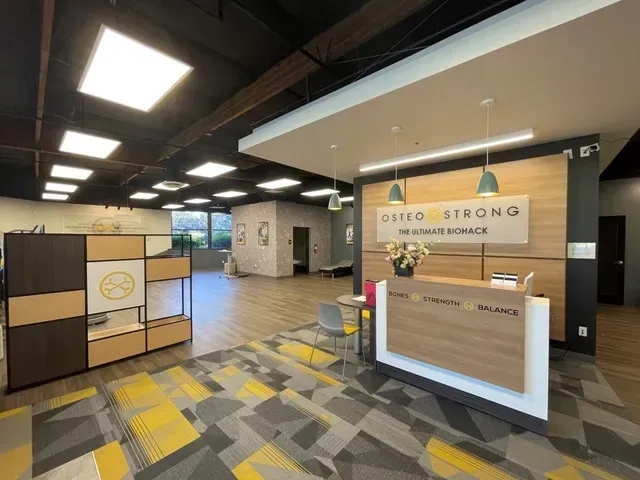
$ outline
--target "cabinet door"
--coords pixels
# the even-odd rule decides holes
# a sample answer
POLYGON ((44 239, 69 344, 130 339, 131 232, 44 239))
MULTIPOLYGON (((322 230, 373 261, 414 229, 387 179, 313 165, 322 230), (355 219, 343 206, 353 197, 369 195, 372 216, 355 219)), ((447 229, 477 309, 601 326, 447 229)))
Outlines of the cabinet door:
POLYGON ((84 371, 86 366, 86 316, 17 327, 11 327, 9 331, 8 352, 10 361, 9 366, 9 385, 11 389, 19 388, 74 373, 84 371))

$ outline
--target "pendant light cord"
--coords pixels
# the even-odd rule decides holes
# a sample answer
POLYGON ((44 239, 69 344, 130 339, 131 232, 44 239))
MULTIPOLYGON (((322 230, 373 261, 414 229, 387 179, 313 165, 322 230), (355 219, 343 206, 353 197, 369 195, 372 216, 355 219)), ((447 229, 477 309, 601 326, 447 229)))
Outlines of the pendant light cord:
MULTIPOLYGON (((397 162, 398 154, 398 133, 395 133, 395 159, 397 162)), ((395 179, 397 182, 398 178, 398 165, 396 162, 395 169, 395 179)))
POLYGON ((489 116, 490 105, 487 105, 486 108, 487 109, 486 114, 486 138, 487 142, 486 153, 486 165, 488 169, 489 163, 489 147, 488 143, 489 135, 489 130, 490 114, 489 116))
POLYGON ((333 188, 335 191, 336 187, 336 174, 337 176, 336 169, 336 150, 334 147, 333 152, 333 188))

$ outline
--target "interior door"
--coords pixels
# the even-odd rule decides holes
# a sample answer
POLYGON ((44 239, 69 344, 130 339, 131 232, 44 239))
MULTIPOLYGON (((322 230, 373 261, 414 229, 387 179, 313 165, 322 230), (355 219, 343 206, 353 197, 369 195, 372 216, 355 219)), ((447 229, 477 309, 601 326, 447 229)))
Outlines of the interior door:
POLYGON ((624 304, 625 238, 625 216, 600 216, 599 221, 598 250, 598 302, 619 305, 624 304))

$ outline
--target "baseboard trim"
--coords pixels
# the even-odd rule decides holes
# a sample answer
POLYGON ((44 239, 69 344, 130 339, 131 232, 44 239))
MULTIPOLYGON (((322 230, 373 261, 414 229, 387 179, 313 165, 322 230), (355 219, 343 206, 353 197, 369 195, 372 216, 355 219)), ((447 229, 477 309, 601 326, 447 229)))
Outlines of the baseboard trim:
POLYGON ((421 389, 432 392, 482 412, 539 434, 547 436, 547 421, 531 416, 510 408, 465 392, 441 383, 430 380, 381 362, 377 362, 376 367, 378 372, 409 384, 421 389))

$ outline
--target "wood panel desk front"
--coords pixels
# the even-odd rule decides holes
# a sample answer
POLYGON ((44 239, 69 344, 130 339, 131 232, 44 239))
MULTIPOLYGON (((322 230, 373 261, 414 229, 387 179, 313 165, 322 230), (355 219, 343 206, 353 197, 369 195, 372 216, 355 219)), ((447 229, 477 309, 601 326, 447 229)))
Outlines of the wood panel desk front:
POLYGON ((387 350, 391 352, 515 391, 522 393, 525 387, 525 286, 509 287, 493 286, 487 281, 417 275, 411 278, 393 278, 387 280, 387 350))

